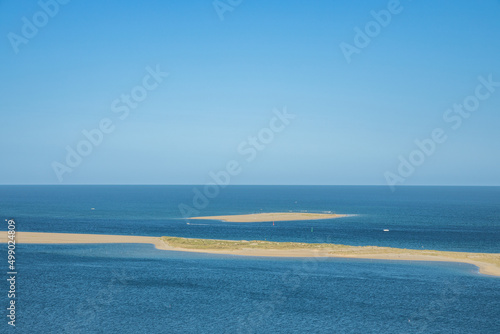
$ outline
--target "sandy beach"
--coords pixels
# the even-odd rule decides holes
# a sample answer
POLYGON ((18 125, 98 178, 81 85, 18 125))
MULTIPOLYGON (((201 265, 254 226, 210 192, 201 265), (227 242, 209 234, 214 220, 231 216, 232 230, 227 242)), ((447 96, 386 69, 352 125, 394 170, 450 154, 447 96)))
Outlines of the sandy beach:
MULTIPOLYGON (((500 277, 500 254, 454 252, 402 249, 385 247, 363 246, 365 247, 326 244, 285 243, 257 241, 240 241, 193 239, 170 237, 158 237, 107 235, 56 233, 16 232, 16 243, 23 244, 84 244, 107 243, 129 243, 152 244, 157 248, 163 250, 247 256, 280 257, 330 257, 364 259, 414 261, 435 261, 468 263, 477 266, 482 274, 500 277)), ((0 242, 7 243, 7 232, 0 232, 0 242)))
MULTIPOLYGON (((16 232, 16 243, 23 244, 84 244, 107 243, 129 243, 154 244, 158 248, 164 243, 157 237, 134 236, 114 235, 86 234, 56 233, 26 232, 16 232)), ((7 232, 0 232, 0 243, 7 243, 8 239, 7 236, 7 232)))
POLYGON ((328 219, 345 217, 350 215, 340 214, 309 213, 291 212, 277 212, 273 213, 259 213, 255 214, 233 215, 212 216, 194 217, 189 219, 212 220, 220 220, 228 222, 246 223, 253 222, 283 221, 313 220, 328 219))

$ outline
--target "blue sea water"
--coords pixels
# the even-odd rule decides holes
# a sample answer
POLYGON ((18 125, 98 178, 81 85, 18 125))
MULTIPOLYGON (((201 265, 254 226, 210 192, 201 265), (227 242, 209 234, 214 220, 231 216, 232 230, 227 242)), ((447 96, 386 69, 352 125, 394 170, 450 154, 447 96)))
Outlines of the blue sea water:
MULTIPOLYGON (((21 333, 364 333, 498 333, 500 328, 500 279, 479 274, 476 267, 468 264, 337 259, 301 259, 255 258, 221 255, 194 254, 156 250, 152 245, 17 245, 17 331, 21 333)), ((215 215, 283 211, 331 212, 353 214, 345 218, 316 221, 238 224, 215 221, 200 221, 188 225, 177 207, 182 203, 193 207, 193 186, 0 186, 0 209, 4 218, 15 218, 18 231, 29 231, 197 237, 206 238, 318 242, 495 253, 500 252, 500 187, 400 187, 394 193, 385 187, 255 186, 233 186, 225 188, 200 211, 199 215, 215 215)), ((3 271, 7 273, 7 256, 5 246, 0 253, 3 271)), ((7 305, 7 283, 2 279, 2 304, 7 305)), ((6 316, 0 332, 9 332, 6 316)))
POLYGON ((182 186, 0 186, 0 208, 3 216, 17 218, 20 230, 42 232, 85 233, 191 237, 229 239, 263 239, 279 241, 328 242, 355 245, 369 245, 457 251, 500 252, 500 187, 401 187, 392 193, 388 187, 338 186, 233 186, 222 189, 217 197, 209 200, 205 208, 198 210, 201 216, 266 212, 330 212, 352 214, 356 216, 332 220, 291 222, 270 223, 238 224, 215 221, 199 222, 187 225, 179 209, 180 203, 193 207, 194 189, 204 189, 200 187, 182 186), (390 233, 384 233, 383 229, 389 229, 390 233))

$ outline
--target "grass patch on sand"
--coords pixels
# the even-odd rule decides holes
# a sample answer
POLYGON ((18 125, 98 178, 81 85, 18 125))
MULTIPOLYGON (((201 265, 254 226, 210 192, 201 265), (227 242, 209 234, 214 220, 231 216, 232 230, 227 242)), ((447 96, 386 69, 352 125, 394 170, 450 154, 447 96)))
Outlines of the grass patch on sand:
POLYGON ((226 240, 204 239, 196 239, 164 236, 160 239, 170 246, 185 249, 208 250, 225 250, 229 251, 247 249, 272 250, 320 250, 332 255, 352 256, 361 255, 406 255, 425 256, 453 258, 459 260, 463 260, 476 261, 493 264, 500 267, 500 254, 494 253, 478 253, 425 250, 406 249, 386 247, 368 246, 355 246, 321 243, 274 242, 254 240, 250 241, 242 240, 238 241, 226 240))
POLYGON ((223 250, 259 249, 277 249, 281 250, 304 249, 322 249, 336 247, 352 247, 350 246, 317 243, 306 243, 284 242, 275 242, 254 240, 250 241, 242 240, 238 241, 226 240, 204 239, 197 239, 174 237, 167 237, 165 236, 161 238, 164 242, 173 247, 177 247, 189 249, 223 250))

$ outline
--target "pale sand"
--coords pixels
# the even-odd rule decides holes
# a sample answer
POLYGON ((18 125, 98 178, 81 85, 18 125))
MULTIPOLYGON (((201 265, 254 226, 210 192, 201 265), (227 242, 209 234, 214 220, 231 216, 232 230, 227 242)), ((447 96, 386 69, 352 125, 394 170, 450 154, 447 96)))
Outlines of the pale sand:
MULTIPOLYGON (((173 247, 158 237, 107 235, 54 233, 21 232, 16 232, 16 243, 35 244, 83 244, 106 243, 128 243, 153 244, 156 248, 165 250, 204 253, 249 256, 278 257, 329 257, 363 259, 388 260, 452 262, 468 263, 477 266, 482 274, 500 277, 500 254, 469 253, 461 252, 445 252, 422 250, 412 250, 382 247, 365 247, 347 246, 323 245, 318 249, 266 249, 250 248, 257 242, 248 242, 248 248, 236 249, 200 249, 173 247), (473 259, 487 256, 489 260, 493 259, 494 264, 473 259), (424 253, 443 254, 445 255, 428 255, 424 253)), ((0 232, 0 243, 8 242, 7 232, 0 232)), ((201 239, 194 239, 174 238, 178 240, 199 241, 201 239)), ((219 240, 210 240, 210 242, 216 242, 219 240)), ((232 242, 226 240, 220 242, 232 242)))
POLYGON ((243 223, 252 222, 285 221, 311 220, 315 220, 337 218, 345 217, 350 215, 340 214, 307 213, 289 212, 278 212, 274 213, 259 213, 255 214, 233 215, 211 216, 197 217, 193 217, 189 219, 216 220, 220 220, 228 222, 239 222, 243 223))
MULTIPOLYGON (((16 243, 35 244, 82 244, 105 243, 129 243, 154 244, 158 248, 164 243, 157 237, 133 236, 111 235, 89 234, 52 233, 26 232, 16 232, 16 243)), ((0 243, 7 243, 8 237, 7 232, 0 232, 0 243)))

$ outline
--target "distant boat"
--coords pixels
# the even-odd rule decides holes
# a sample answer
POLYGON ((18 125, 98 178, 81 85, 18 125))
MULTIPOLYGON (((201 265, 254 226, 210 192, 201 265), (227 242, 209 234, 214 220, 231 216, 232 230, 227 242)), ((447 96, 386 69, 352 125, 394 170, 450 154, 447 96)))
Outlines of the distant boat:
POLYGON ((382 231, 387 232, 389 231, 389 229, 385 229, 382 231))

